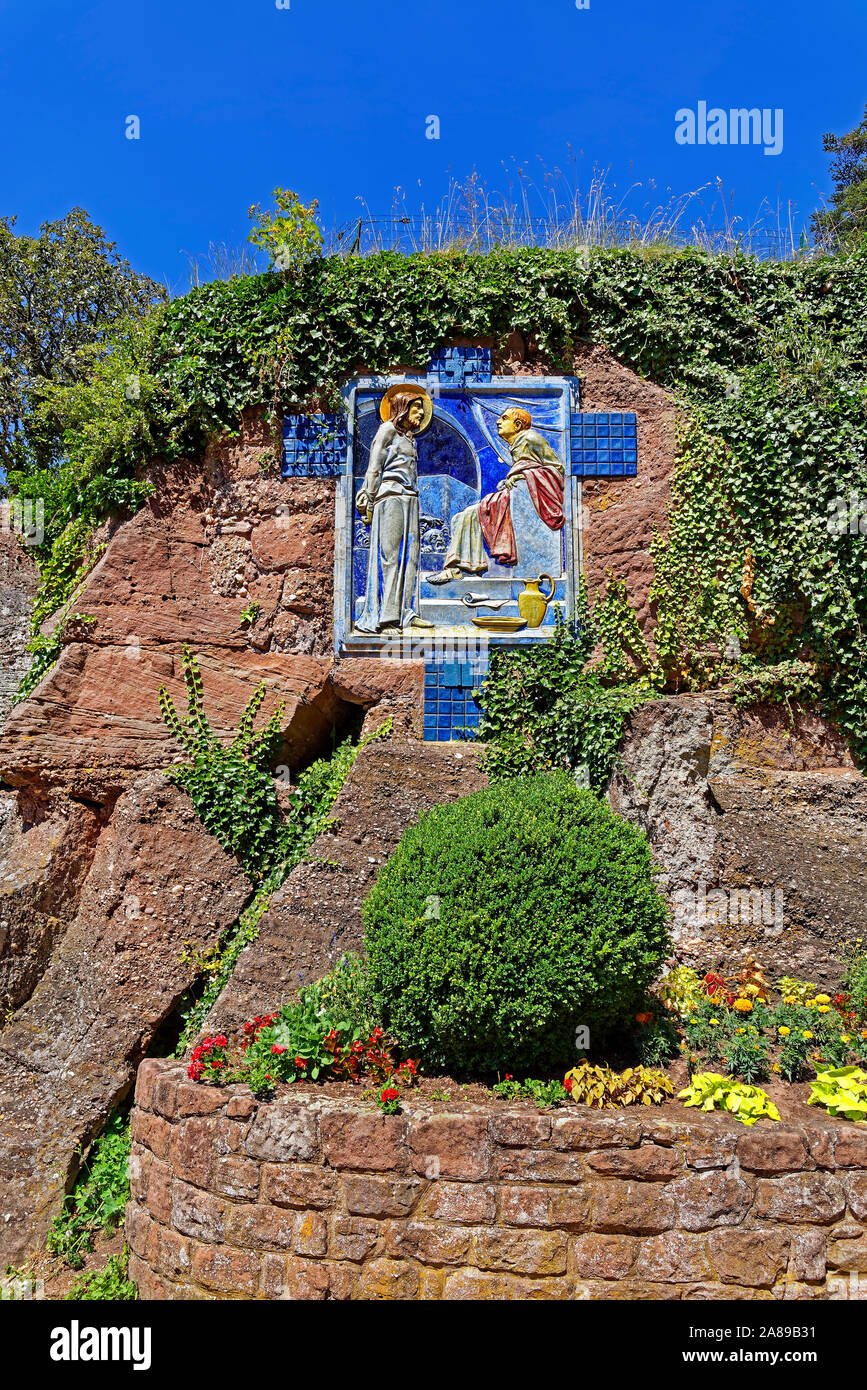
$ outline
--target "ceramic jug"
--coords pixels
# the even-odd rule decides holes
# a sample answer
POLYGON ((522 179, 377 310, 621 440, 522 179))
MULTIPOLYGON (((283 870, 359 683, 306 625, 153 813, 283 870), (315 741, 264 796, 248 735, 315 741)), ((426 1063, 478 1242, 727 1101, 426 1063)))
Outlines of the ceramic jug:
POLYGON ((517 602, 519 611, 529 628, 538 628, 542 624, 549 604, 554 595, 555 587, 553 579, 548 574, 542 574, 536 578, 523 580, 525 587, 518 597, 517 602), (547 580, 550 586, 550 592, 547 596, 542 593, 539 587, 543 580, 547 580))

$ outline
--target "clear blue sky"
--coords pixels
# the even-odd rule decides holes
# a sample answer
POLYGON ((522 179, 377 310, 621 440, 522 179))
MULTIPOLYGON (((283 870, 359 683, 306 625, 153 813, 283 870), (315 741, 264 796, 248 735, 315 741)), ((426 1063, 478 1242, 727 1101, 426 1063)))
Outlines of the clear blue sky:
POLYGON ((537 171, 564 163, 569 145, 582 154, 582 179, 602 164, 621 193, 634 181, 655 180, 658 192, 633 195, 639 201, 687 192, 719 176, 739 212, 751 220, 764 199, 795 202, 804 216, 830 184, 820 138, 825 130, 844 132, 860 120, 867 98, 867 3, 863 0, 592 0, 584 11, 571 0, 442 0, 416 5, 387 0, 291 0, 287 10, 268 0, 0 0, 3 177, 0 213, 19 215, 19 229, 29 231, 78 203, 106 228, 135 266, 182 289, 187 275, 183 252, 203 252, 210 240, 244 242, 249 204, 267 200, 278 183, 320 200, 326 221, 350 221, 362 195, 374 212, 388 213, 397 185, 429 207, 443 194, 451 175, 461 178, 475 168, 493 186, 504 186, 503 162, 522 161, 537 171), (703 102, 724 108, 750 106, 784 110, 784 148, 779 156, 766 156, 761 147, 684 147, 674 142, 675 111, 703 102), (125 120, 133 114, 141 120, 141 139, 125 138, 125 120), (441 139, 425 139, 425 117, 440 117, 441 139))

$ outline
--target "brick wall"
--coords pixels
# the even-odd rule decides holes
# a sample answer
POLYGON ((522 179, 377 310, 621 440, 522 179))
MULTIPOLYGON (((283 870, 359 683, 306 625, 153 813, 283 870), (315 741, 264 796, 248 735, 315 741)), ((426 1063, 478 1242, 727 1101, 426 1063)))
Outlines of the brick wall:
POLYGON ((402 1116, 386 1117, 361 1100, 329 1100, 325 1090, 258 1105, 242 1087, 219 1090, 188 1083, 181 1065, 149 1060, 139 1070, 133 1125, 132 1198, 126 1215, 132 1274, 144 1299, 612 1299, 810 1299, 867 1296, 867 1131, 810 1116, 809 1124, 743 1127, 720 1115, 560 1110, 539 1114, 527 1106, 454 1107, 408 1104, 402 1116))

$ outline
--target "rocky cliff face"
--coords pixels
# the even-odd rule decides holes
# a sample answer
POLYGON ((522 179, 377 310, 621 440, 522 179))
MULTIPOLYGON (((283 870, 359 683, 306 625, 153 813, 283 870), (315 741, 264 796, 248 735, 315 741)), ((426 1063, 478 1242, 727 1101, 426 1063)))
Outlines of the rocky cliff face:
POLYGON ((28 670, 31 658, 25 649, 29 636, 30 613, 38 582, 38 571, 30 551, 20 543, 16 534, 5 525, 0 511, 0 728, 10 710, 12 697, 20 681, 28 670))

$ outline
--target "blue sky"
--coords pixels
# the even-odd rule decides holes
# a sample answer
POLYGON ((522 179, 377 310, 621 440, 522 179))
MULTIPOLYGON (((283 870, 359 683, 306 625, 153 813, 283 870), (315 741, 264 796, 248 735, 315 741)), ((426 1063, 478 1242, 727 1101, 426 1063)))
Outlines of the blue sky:
MULTIPOLYGON (((575 152, 582 185, 599 164, 621 196, 636 181, 657 186, 635 191, 632 203, 664 202, 720 177, 738 212, 751 222, 764 200, 796 203, 803 217, 830 186, 820 137, 825 130, 845 131, 860 120, 867 97, 867 7, 864 0, 789 0, 784 6, 763 0, 590 0, 590 9, 577 10, 575 0, 446 0, 414 6, 383 0, 292 0, 282 9, 275 0, 97 0, 0 0, 0 96, 4 137, 1 213, 19 215, 19 229, 30 231, 78 203, 106 228, 135 266, 183 291, 189 253, 203 253, 210 241, 244 242, 249 204, 267 201, 276 184, 319 199, 326 222, 349 222, 363 197, 373 213, 388 214, 398 185, 413 206, 436 204, 450 182, 476 169, 492 188, 505 187, 504 164, 523 163, 536 181, 575 152), (711 107, 783 108, 784 150, 772 157, 756 146, 682 146, 675 142, 675 112, 704 101, 711 107), (126 139, 126 117, 139 116, 140 140, 126 139), (426 139, 426 117, 439 116, 440 140, 426 139)), ((722 222, 707 194, 708 217, 722 222)))

